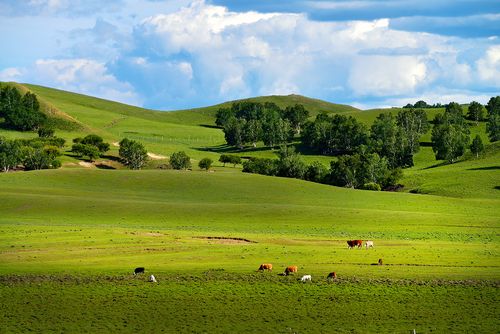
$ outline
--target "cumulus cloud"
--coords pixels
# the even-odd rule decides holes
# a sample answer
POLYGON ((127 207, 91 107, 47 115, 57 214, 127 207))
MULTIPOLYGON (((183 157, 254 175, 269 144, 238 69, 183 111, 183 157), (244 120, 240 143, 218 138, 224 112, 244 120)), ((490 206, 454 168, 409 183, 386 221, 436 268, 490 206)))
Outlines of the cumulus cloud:
POLYGON ((10 68, 5 70, 0 73, 2 80, 7 76, 13 77, 16 81, 20 81, 40 84, 61 89, 90 95, 131 104, 140 105, 142 101, 139 98, 135 93, 132 86, 128 83, 117 80, 115 76, 110 73, 104 64, 88 59, 39 59, 31 68, 10 68))
MULTIPOLYGON (((248 96, 296 93, 342 103, 359 103, 372 106, 401 101, 416 96, 479 96, 499 89, 499 48, 497 38, 468 39, 397 29, 415 21, 408 19, 379 17, 367 20, 352 20, 315 21, 305 13, 289 13, 286 6, 270 6, 277 11, 237 11, 213 4, 221 1, 183 0, 138 2, 130 0, 109 1, 109 6, 121 5, 118 12, 112 15, 105 14, 108 5, 95 11, 100 14, 78 22, 62 41, 55 55, 38 55, 32 59, 42 59, 31 65, 14 66, 10 58, 0 70, 0 78, 29 81, 107 98, 118 96, 119 100, 161 109, 175 109, 207 105, 248 96), (431 94, 439 89, 440 95, 431 94)), ((331 11, 373 7, 371 1, 327 3, 323 1, 297 1, 307 7, 329 6, 331 11)), ((46 12, 63 13, 70 8, 67 0, 32 0, 30 7, 46 12)), ((96 8, 97 1, 90 0, 85 8, 96 8)), ((269 1, 258 1, 260 8, 268 5, 269 1)), ((479 15, 466 20, 479 23, 479 15)), ((433 22, 440 22, 441 18, 435 18, 433 22)), ((460 19, 454 19, 454 27, 460 19)))
POLYGON ((427 69, 425 64, 416 57, 407 56, 403 57, 373 56, 359 57, 354 63, 348 81, 355 94, 360 96, 367 95, 383 96, 400 95, 414 92, 417 87, 425 81, 427 69))
MULTIPOLYGON (((189 62, 191 66, 189 90, 203 92, 207 103, 262 94, 283 94, 298 93, 331 100, 343 101, 369 97, 376 98, 386 96, 390 97, 421 93, 436 83, 461 87, 471 82, 473 68, 466 62, 459 60, 462 50, 456 46, 456 40, 438 35, 391 30, 389 18, 370 21, 322 22, 311 21, 305 15, 285 13, 230 12, 226 7, 209 5, 202 1, 196 1, 189 6, 168 15, 159 14, 145 19, 134 30, 135 56, 155 58, 189 62)), ((477 65, 481 68, 492 65, 491 57, 477 65)))
POLYGON ((500 88, 500 45, 494 45, 487 50, 485 55, 476 62, 479 78, 486 83, 500 88))

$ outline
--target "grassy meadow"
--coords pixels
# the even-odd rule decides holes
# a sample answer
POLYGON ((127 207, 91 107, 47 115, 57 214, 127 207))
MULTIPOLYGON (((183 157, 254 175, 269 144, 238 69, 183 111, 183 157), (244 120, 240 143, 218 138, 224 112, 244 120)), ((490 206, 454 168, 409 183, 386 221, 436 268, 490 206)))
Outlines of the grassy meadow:
MULTIPOLYGON (((424 145, 415 157, 415 166, 404 171, 405 192, 379 192, 345 189, 298 180, 241 173, 241 167, 216 165, 211 172, 162 170, 152 167, 167 160, 154 161, 148 170, 128 171, 115 162, 116 170, 83 167, 69 154, 64 156, 61 170, 0 173, 0 296, 0 333, 51 332, 239 332, 300 333, 309 332, 368 333, 407 333, 414 328, 417 333, 495 333, 500 325, 499 284, 500 160, 498 145, 489 144, 486 153, 478 159, 469 156, 450 166, 434 159, 431 147, 424 145), (348 239, 374 240, 374 249, 347 249, 348 239), (287 264, 299 266, 299 274, 286 277, 280 275, 287 264), (261 263, 274 263, 274 272, 256 272, 261 263), (146 266, 146 275, 131 275, 134 267, 146 266), (329 283, 325 276, 334 270, 339 278, 329 283), (312 282, 298 282, 302 274, 312 274, 312 282), (149 274, 154 274, 159 283, 147 283, 149 274)), ((56 132, 71 144, 71 139, 92 132, 112 143, 125 136, 142 141, 150 152, 167 156, 182 148, 196 161, 207 156, 217 161, 220 153, 228 151, 222 131, 213 127, 214 107, 168 113, 162 113, 38 86, 24 85, 35 92, 46 106, 56 109, 59 116, 77 121, 82 127, 56 132)), ((377 114, 393 109, 363 111, 294 96, 268 98, 283 106, 298 100, 310 103, 315 112, 346 112, 370 124, 377 114)), ((275 156, 269 148, 259 147, 240 155, 275 156)), ((0 129, 0 135, 12 138, 24 138, 36 135, 0 129)), ((320 160, 327 164, 330 158, 304 154, 305 161, 320 160)), ((484 136, 484 122, 470 130, 484 136)), ((107 161, 117 155, 117 146, 113 146, 107 161)))

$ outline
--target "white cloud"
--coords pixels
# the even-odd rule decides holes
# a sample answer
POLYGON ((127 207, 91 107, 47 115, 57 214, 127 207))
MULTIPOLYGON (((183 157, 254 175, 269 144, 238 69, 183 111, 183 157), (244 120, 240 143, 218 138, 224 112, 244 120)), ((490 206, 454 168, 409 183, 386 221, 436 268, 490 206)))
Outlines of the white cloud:
POLYGON ((19 81, 22 77, 23 73, 22 69, 16 68, 7 68, 1 71, 0 72, 0 81, 19 81))
POLYGON ((382 96, 387 95, 398 95, 412 93, 426 78, 426 65, 416 57, 408 56, 395 57, 381 56, 361 56, 354 63, 348 81, 355 94, 362 96, 365 95, 382 96))
POLYGON ((65 90, 81 93, 130 104, 140 105, 141 101, 130 84, 125 82, 120 82, 114 75, 110 74, 105 64, 87 59, 65 59, 61 60, 51 59, 39 59, 31 68, 10 68, 3 70, 0 74, 14 76, 16 81, 21 81, 40 84, 65 90))
POLYGON ((500 45, 496 45, 489 47, 484 56, 476 62, 477 69, 479 78, 486 83, 494 85, 498 87, 500 86, 500 45))

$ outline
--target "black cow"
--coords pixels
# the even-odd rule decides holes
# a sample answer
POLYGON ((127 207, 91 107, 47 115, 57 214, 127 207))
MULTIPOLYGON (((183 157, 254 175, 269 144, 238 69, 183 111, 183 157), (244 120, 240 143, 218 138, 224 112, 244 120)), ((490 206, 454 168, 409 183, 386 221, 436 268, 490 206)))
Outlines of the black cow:
POLYGON ((141 273, 144 273, 145 272, 145 268, 143 267, 137 267, 139 268, 135 268, 134 271, 134 275, 141 273))

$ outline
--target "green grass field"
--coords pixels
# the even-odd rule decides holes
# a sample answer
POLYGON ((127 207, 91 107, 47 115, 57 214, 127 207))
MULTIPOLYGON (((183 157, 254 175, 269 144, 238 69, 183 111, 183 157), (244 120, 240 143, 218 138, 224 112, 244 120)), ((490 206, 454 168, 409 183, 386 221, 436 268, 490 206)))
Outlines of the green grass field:
MULTIPOLYGON (((375 192, 340 188, 297 180, 241 173, 241 168, 216 166, 212 172, 149 169, 140 171, 87 169, 74 164, 78 160, 66 155, 63 169, 26 172, 0 173, 0 294, 3 298, 0 315, 0 333, 53 332, 270 332, 407 333, 414 328, 419 333, 468 332, 495 333, 500 326, 499 262, 500 182, 498 145, 488 145, 488 152, 478 160, 470 157, 450 166, 434 160, 431 148, 424 146, 415 157, 416 166, 404 172, 405 193, 375 192), (373 249, 346 249, 348 239, 371 239, 376 243, 373 249), (279 275, 287 265, 298 265, 299 274, 287 277, 279 275), (273 262, 274 272, 257 273, 259 264, 273 262), (146 275, 132 276, 132 270, 140 265, 146 267, 146 275), (312 274, 313 282, 304 284, 298 281, 302 274, 312 274), (339 279, 329 283, 325 276, 335 270, 339 279), (158 284, 146 282, 149 274, 157 276, 158 284), (382 258, 385 265, 375 265, 382 258)), ((125 135, 144 142, 149 151, 167 156, 182 148, 196 160, 208 155, 217 161, 224 139, 221 130, 199 124, 212 125, 214 107, 166 114, 26 84, 46 102, 84 125, 78 130, 57 132, 69 141, 91 130, 113 143, 125 135)), ((379 113, 393 110, 362 111, 343 109, 368 123, 379 113)), ((274 156, 272 151, 262 148, 241 155, 274 156)), ((1 129, 0 134, 12 138, 35 136, 1 129)), ((304 156, 306 160, 330 161, 328 157, 304 156)), ((484 122, 471 130, 484 136, 484 122)), ((271 97, 281 104, 293 100, 271 97)), ((322 112, 320 101, 313 101, 322 112)))

